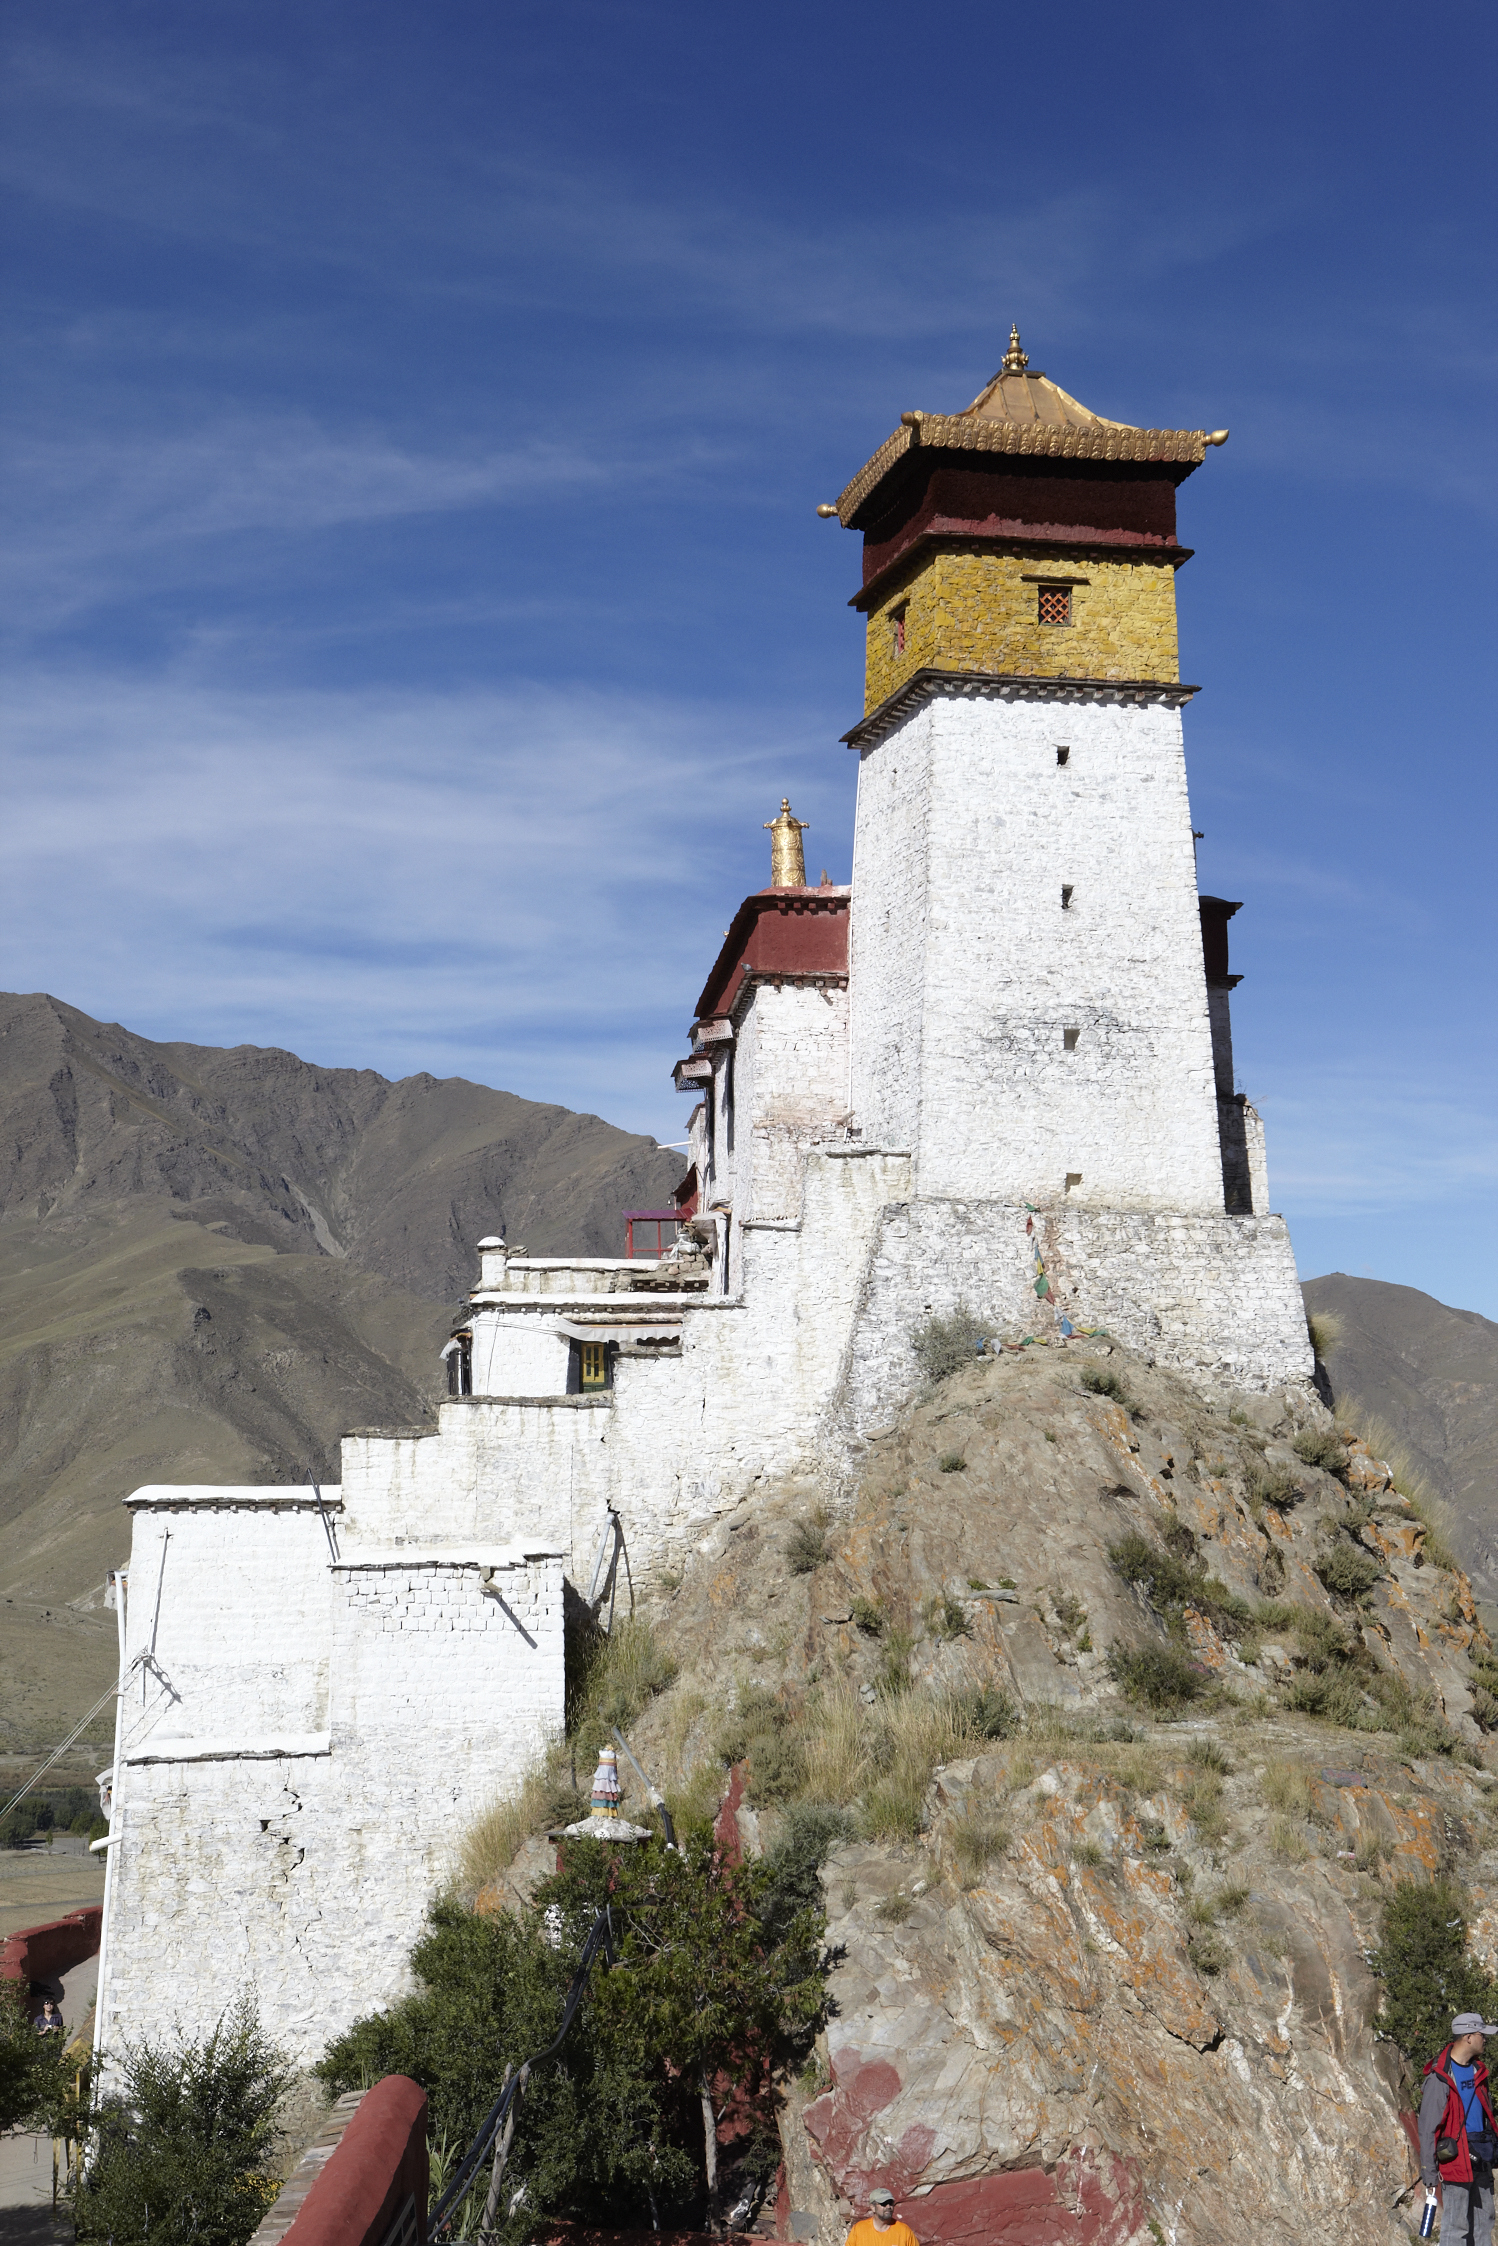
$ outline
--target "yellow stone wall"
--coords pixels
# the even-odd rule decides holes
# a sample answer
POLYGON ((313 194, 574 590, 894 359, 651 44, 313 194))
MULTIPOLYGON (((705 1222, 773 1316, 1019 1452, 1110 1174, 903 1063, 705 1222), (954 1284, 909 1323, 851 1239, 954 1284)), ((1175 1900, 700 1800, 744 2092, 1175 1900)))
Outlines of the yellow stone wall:
POLYGON ((1174 568, 1160 559, 1041 559, 983 550, 931 553, 917 571, 894 586, 867 619, 866 711, 873 709, 921 668, 1034 675, 1145 679, 1173 682, 1179 679, 1174 568), (1057 627, 1039 623, 1036 576, 1051 570, 1058 578, 1088 579, 1072 588, 1072 624, 1057 627), (906 605, 904 653, 896 649, 893 614, 906 605))

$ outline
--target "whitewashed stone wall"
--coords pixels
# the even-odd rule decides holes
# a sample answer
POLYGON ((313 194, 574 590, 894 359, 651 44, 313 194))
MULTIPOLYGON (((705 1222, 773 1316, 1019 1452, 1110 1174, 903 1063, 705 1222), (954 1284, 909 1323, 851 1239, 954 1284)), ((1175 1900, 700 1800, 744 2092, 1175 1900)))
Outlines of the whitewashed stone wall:
POLYGON ((918 1384, 913 1338, 925 1320, 966 1306, 997 1334, 1054 1336, 1061 1313, 1076 1327, 1100 1327, 1158 1361, 1239 1389, 1263 1391, 1309 1380, 1313 1365, 1290 1240, 1282 1218, 1062 1208, 1033 1216, 1022 1204, 917 1200, 882 1211, 832 1420, 838 1437, 857 1437, 888 1420, 918 1384), (1034 1248, 1038 1242, 1053 1294, 1043 1301, 1034 1293, 1034 1248))
POLYGON ((847 992, 841 985, 760 984, 744 1014, 736 1041, 734 1083, 736 1160, 732 1196, 737 1220, 790 1220, 800 1216, 804 1167, 811 1146, 830 1138, 847 1120, 847 992))
POLYGON ((1073 1199, 1100 1207, 1216 1211, 1224 1205, 1212 1057, 1180 717, 1170 706, 953 699, 928 702, 861 756, 850 932, 853 1107, 866 1139, 912 1149, 919 1195, 1052 1202, 1074 1176, 1073 1199))
POLYGON ((403 1547, 382 1549, 360 1539, 337 1490, 327 1491, 322 1515, 310 1490, 155 1490, 137 1492, 125 1625, 126 1688, 114 1801, 100 2029, 103 2049, 183 2028, 203 2033, 240 1989, 253 1989, 269 2031, 304 2063, 359 2014, 390 2001, 407 1986, 407 1956, 464 1827, 525 1768, 562 1719, 562 1556, 497 1543, 430 1546, 412 1521, 403 1547))
MULTIPOLYGON (((680 1351, 660 1358, 619 1357, 612 1390, 599 1396, 473 1397, 445 1402, 435 1436, 360 1434, 344 1439, 342 1496, 346 1515, 370 1541, 389 1542, 409 1524, 442 1522, 444 1535, 523 1541, 541 1536, 554 1517, 569 1522, 569 1570, 575 1581, 585 1574, 613 1506, 622 1519, 637 1571, 676 1557, 720 1515, 771 1479, 826 1477, 820 1430, 845 1361, 872 1241, 885 1203, 909 1195, 909 1163, 873 1150, 847 1146, 813 1150, 807 1160, 802 1209, 794 1219, 749 1220, 742 1228, 743 1289, 732 1298, 700 1297, 680 1305, 680 1351)), ((619 1307, 632 1310, 651 1298, 624 1295, 619 1307)))

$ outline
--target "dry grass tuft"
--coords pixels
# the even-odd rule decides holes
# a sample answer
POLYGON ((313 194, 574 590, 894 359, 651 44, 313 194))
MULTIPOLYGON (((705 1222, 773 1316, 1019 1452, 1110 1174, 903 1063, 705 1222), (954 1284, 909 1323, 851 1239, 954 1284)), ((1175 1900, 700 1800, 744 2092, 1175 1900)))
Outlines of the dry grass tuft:
POLYGON ((1310 1818, 1312 1805, 1309 1775, 1302 1766, 1286 1761, 1273 1761, 1266 1765, 1260 1788, 1264 1803, 1272 1809, 1304 1821, 1310 1818))
POLYGON ((950 1843, 965 1886, 975 1885, 988 1864, 1007 1850, 1010 1838, 1008 1829, 991 1811, 980 1807, 955 1818, 950 1828, 950 1843))
POLYGON ((1275 1818, 1270 1828, 1269 1843, 1272 1854, 1281 1861, 1290 1864, 1302 1864, 1310 1857, 1311 1849, 1302 1827, 1287 1817, 1275 1818))
POLYGON ((1390 1468, 1396 1490, 1406 1499, 1411 1511, 1425 1528, 1424 1556, 1432 1565, 1450 1572, 1460 1572, 1460 1563, 1449 1543, 1449 1516, 1444 1502, 1405 1444, 1382 1419, 1368 1411, 1352 1397, 1339 1404, 1338 1419, 1366 1441, 1372 1453, 1390 1468))
MULTIPOLYGON (((571 1695, 572 1732, 590 1757, 616 1724, 626 1730, 649 1700, 674 1682, 678 1665, 659 1643, 649 1622, 638 1616, 617 1623, 613 1633, 588 1650, 583 1670, 571 1695)), ((569 1757, 566 1739, 557 1739, 524 1777, 517 1789, 482 1812, 464 1833, 459 1845, 457 1874, 461 1890, 471 1897, 507 1872, 525 1840, 548 1824, 569 1821, 586 1814, 586 1801, 574 1795, 565 1778, 569 1757)))
POLYGON ((840 1680, 825 1684, 808 1700, 797 1728, 805 1760, 803 1789, 807 1798, 858 1808, 860 1828, 867 1838, 910 1837, 922 1828, 926 1792, 938 1765, 983 1752, 991 1740, 971 1706, 955 1693, 915 1691, 884 1695, 871 1706, 863 1706, 850 1685, 840 1680))

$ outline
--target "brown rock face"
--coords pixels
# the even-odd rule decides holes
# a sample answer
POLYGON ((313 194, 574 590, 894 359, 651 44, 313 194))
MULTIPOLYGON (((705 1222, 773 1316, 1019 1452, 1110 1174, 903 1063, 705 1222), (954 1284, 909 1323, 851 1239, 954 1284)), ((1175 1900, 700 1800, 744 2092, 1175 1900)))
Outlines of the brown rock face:
POLYGON ((1365 1445, 1334 1475, 1300 1456, 1334 1428, 1310 1396, 1243 1397, 1196 1388, 1102 1342, 984 1359, 943 1382, 867 1448, 854 1487, 829 1505, 824 1562, 799 1576, 788 1566, 791 1534, 819 1493, 769 1489, 702 1543, 681 1583, 653 1593, 655 1621, 682 1667, 633 1735, 646 1763, 676 1796, 705 1800, 718 1740, 749 1733, 726 1820, 746 1848, 774 1848, 800 1798, 843 1803, 851 1834, 825 1862, 831 2011, 812 2071, 788 2093, 778 2236, 838 2246, 873 2183, 889 2186, 923 2246, 997 2239, 1019 2246, 1246 2246, 1305 2237, 1346 2246, 1408 2237, 1411 2154, 1399 2113, 1412 2093, 1401 2056, 1375 2027, 1382 1992, 1367 1964, 1394 1884, 1449 1873, 1473 1883, 1478 1949, 1498 1954, 1498 1852, 1488 1745, 1472 1720, 1468 1649, 1482 1644, 1466 1579, 1430 1563, 1423 1528, 1365 1445), (1131 1534, 1196 1570, 1174 1642, 1197 1663, 1198 1696, 1156 1716, 1120 1689, 1110 1657, 1170 1643, 1158 1604, 1110 1558, 1131 1534), (959 1741, 902 1810, 896 1768, 924 1706, 980 1707, 984 1691, 1014 1704, 1010 1735, 959 1741), (1365 1592, 1328 1589, 1341 1543, 1383 1571, 1365 1592), (1323 1715, 1317 1631, 1350 1648, 1323 1715), (1405 1680, 1396 1720, 1364 1688, 1381 1674, 1405 1680), (772 1740, 753 1734, 772 1701, 785 1721, 772 1740), (1083 1374, 1117 1378, 1122 1398, 1089 1391, 1083 1374))
POLYGON ((1415 1289, 1336 1273, 1309 1281, 1303 1290, 1309 1311, 1333 1318, 1337 1334, 1325 1361, 1336 1410, 1366 1414, 1382 1426, 1446 1504, 1451 1540, 1481 1599, 1498 1605, 1498 1518, 1493 1501, 1498 1475, 1498 1326, 1474 1312, 1452 1309, 1415 1289))

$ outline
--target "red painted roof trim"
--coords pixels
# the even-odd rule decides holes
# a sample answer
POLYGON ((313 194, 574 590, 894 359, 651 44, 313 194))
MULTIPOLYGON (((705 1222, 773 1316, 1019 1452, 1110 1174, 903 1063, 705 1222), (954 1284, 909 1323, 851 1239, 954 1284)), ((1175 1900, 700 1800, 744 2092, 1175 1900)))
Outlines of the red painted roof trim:
POLYGON ((847 970, 847 917, 851 888, 830 884, 826 887, 768 888, 746 898, 734 918, 696 1007, 698 1020, 729 1015, 746 972, 843 975, 847 970))

